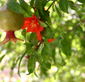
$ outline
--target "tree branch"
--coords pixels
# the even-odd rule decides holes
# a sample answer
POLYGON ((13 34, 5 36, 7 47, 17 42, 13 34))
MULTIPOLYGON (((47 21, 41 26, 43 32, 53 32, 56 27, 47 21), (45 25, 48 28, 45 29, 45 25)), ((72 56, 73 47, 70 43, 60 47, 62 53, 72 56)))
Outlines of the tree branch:
POLYGON ((78 27, 83 23, 85 22, 85 18, 81 23, 79 23, 75 26, 74 26, 72 30, 69 30, 66 34, 66 35, 73 31, 74 30, 78 27))
POLYGON ((36 51, 44 41, 42 38, 40 42, 38 45, 36 45, 34 50, 36 51))
POLYGON ((49 10, 51 6, 55 3, 55 1, 58 1, 56 0, 54 1, 53 1, 49 7, 48 6, 47 12, 49 10))

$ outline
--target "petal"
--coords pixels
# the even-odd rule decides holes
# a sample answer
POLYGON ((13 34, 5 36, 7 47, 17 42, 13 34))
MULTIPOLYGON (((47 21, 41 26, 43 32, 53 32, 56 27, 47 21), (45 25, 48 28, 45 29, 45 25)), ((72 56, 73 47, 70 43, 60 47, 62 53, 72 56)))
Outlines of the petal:
POLYGON ((38 28, 39 31, 43 31, 44 28, 40 26, 38 28))
POLYGON ((26 33, 31 32, 31 28, 29 27, 27 27, 27 29, 26 33))
POLYGON ((38 41, 42 39, 42 37, 39 31, 37 33, 36 31, 37 39, 38 41))
POLYGON ((40 34, 38 37, 37 35, 37 39, 39 42, 42 38, 42 36, 40 34))
POLYGON ((25 29, 26 27, 24 24, 23 27, 20 29, 25 29))
POLYGON ((53 41, 55 38, 51 39, 46 40, 50 43, 53 42, 53 41))
POLYGON ((14 33, 14 31, 8 31, 7 33, 6 31, 6 36, 4 40, 0 43, 0 45, 2 45, 10 41, 14 42, 15 43, 18 41, 16 40, 25 41, 17 38, 16 37, 14 33))
POLYGON ((37 30, 36 34, 37 36, 41 35, 39 30, 38 32, 37 30))

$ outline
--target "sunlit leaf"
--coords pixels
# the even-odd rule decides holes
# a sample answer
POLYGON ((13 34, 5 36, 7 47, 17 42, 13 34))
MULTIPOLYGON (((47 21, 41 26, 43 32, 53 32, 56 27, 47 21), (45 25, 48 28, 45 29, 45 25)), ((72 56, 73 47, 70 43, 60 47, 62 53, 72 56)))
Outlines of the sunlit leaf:
POLYGON ((39 25, 43 27, 47 27, 47 25, 43 22, 39 20, 38 21, 39 25))
POLYGON ((19 56, 17 59, 13 61, 13 63, 11 67, 11 70, 13 70, 17 64, 20 58, 19 56))
POLYGON ((0 57, 0 62, 1 62, 3 58, 4 58, 6 54, 4 54, 4 55, 0 57))
POLYGON ((59 16, 61 17, 62 16, 60 11, 57 7, 56 5, 56 10, 59 16))
POLYGON ((23 37, 26 37, 26 32, 25 34, 26 30, 25 28, 21 33, 23 37))

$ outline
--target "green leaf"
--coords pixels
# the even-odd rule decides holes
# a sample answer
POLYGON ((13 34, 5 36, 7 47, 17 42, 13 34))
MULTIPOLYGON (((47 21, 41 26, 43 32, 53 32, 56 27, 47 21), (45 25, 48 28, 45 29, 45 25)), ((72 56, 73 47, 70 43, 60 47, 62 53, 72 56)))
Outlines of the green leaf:
POLYGON ((30 5, 29 5, 23 0, 19 0, 21 6, 26 13, 30 16, 32 16, 31 8, 30 5))
POLYGON ((61 42, 62 46, 62 50, 64 54, 68 57, 71 55, 71 43, 69 39, 64 38, 61 42))
POLYGON ((46 69, 50 69, 51 68, 51 64, 47 61, 49 60, 43 59, 43 62, 39 65, 42 65, 40 66, 46 69))
POLYGON ((18 74, 20 77, 20 65, 23 58, 25 56, 28 51, 28 50, 24 52, 20 59, 18 66, 18 74))
POLYGON ((34 73, 37 78, 39 78, 39 77, 36 73, 34 69, 34 73))
POLYGON ((42 53, 40 54, 45 55, 50 55, 51 54, 50 49, 50 47, 44 43, 44 48, 43 46, 42 53))
POLYGON ((27 53, 28 55, 32 53, 33 51, 34 53, 34 49, 32 47, 27 53))
POLYGON ((62 16, 60 11, 57 7, 56 5, 56 10, 60 18, 62 16))
POLYGON ((41 10, 42 10, 42 4, 41 0, 35 0, 35 7, 41 10))
POLYGON ((17 0, 11 0, 6 4, 9 9, 14 12, 19 14, 23 14, 24 12, 19 3, 17 2, 15 1, 17 0))
POLYGON ((38 21, 39 25, 43 27, 47 27, 47 25, 43 22, 38 19, 38 21))
MULTIPOLYGON (((49 51, 51 51, 47 49, 47 51, 45 50, 45 53, 43 53, 44 51, 41 52, 41 54, 37 53, 37 52, 34 52, 35 53, 35 57, 36 59, 40 64, 41 67, 45 68, 45 69, 50 69, 51 66, 51 64, 49 63, 49 59, 46 58, 49 58, 49 54, 46 53, 50 53, 49 51), (48 52, 47 52, 48 51, 48 52)), ((47 48, 47 47, 46 47, 47 48)), ((45 48, 44 49, 45 49, 45 48)))
POLYGON ((42 57, 43 56, 35 51, 33 52, 37 55, 35 55, 36 59, 39 63, 42 63, 42 59, 43 61, 42 57))
POLYGON ((61 0, 59 1, 59 5, 61 9, 61 10, 67 13, 68 13, 68 0, 61 0))
POLYGON ((47 22, 50 26, 51 24, 51 19, 49 15, 49 11, 47 11, 41 10, 43 11, 38 10, 39 12, 39 14, 41 18, 41 20, 47 22))
POLYGON ((85 3, 85 0, 78 0, 79 2, 84 3, 85 3))
POLYGON ((35 59, 35 55, 33 54, 32 53, 28 61, 27 68, 30 75, 34 70, 35 68, 35 61, 36 63, 35 59))
POLYGON ((44 29, 41 33, 42 36, 47 39, 53 39, 55 35, 54 36, 54 31, 50 28, 44 28, 44 29))
POLYGON ((43 8, 47 3, 49 1, 45 0, 40 0, 42 2, 43 8))
POLYGON ((25 34, 26 30, 25 28, 24 31, 23 29, 21 33, 23 37, 26 37, 26 32, 25 34))
POLYGON ((32 47, 33 46, 29 43, 27 42, 23 44, 25 45, 27 50, 31 49, 32 47))
POLYGON ((0 62, 1 62, 3 58, 4 58, 6 54, 4 54, 4 55, 0 57, 0 62))
POLYGON ((76 10, 79 8, 79 5, 74 3, 73 1, 68 1, 68 3, 71 8, 71 9, 76 10))
POLYGON ((31 33, 29 42, 33 45, 37 45, 38 43, 37 37, 36 33, 31 33))
POLYGON ((34 1, 35 0, 31 0, 30 3, 31 7, 33 7, 34 1))
POLYGON ((48 62, 46 62, 44 63, 46 68, 50 69, 51 68, 51 64, 48 62))
POLYGON ((55 59, 56 51, 54 46, 52 49, 52 58, 55 64, 56 57, 55 59))
POLYGON ((13 70, 17 64, 20 58, 19 56, 17 59, 18 60, 14 60, 12 66, 11 65, 11 70, 13 70))
POLYGON ((34 50, 32 47, 30 50, 26 49, 26 50, 21 57, 18 65, 18 74, 20 77, 20 65, 22 60, 26 54, 27 52, 27 54, 31 54, 34 50))

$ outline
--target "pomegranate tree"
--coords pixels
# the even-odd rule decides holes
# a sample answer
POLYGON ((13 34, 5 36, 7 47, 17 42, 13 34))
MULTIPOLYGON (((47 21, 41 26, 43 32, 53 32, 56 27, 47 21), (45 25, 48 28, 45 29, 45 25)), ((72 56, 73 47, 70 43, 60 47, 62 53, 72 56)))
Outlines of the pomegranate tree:
POLYGON ((6 6, 5 5, 2 9, 1 7, 0 14, 0 31, 2 31, 6 32, 6 37, 5 38, 0 44, 4 44, 10 41, 13 41, 15 43, 18 41, 16 40, 20 40, 23 41, 20 39, 16 38, 14 32, 17 30, 21 29, 22 25, 23 27, 24 21, 24 15, 23 14, 19 14, 12 11, 6 6))

